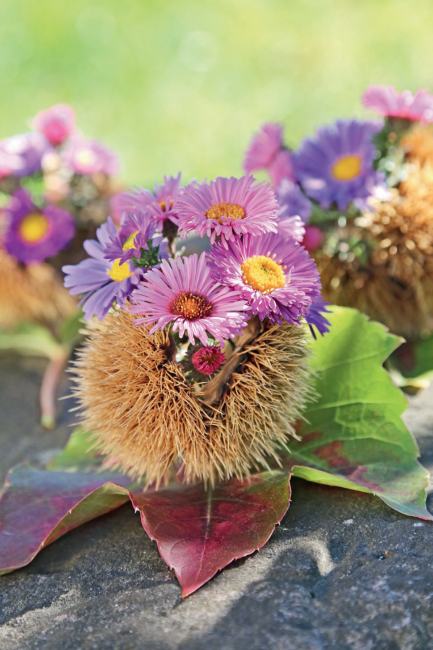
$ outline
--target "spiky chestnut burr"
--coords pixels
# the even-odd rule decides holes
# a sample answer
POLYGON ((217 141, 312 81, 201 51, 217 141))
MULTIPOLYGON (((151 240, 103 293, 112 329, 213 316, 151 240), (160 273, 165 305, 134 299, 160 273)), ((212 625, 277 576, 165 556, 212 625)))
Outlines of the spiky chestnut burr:
POLYGON ((82 409, 84 426, 95 433, 95 442, 109 461, 136 478, 144 478, 147 483, 160 483, 175 466, 187 481, 202 480, 209 482, 234 476, 246 476, 252 468, 267 466, 276 459, 290 436, 295 436, 294 423, 298 419, 309 393, 305 358, 306 352, 303 327, 295 325, 266 327, 255 317, 237 341, 235 351, 213 380, 197 391, 186 379, 181 365, 175 362, 176 347, 170 333, 160 330, 149 336, 148 329, 134 325, 133 315, 117 309, 102 323, 91 323, 87 341, 79 353, 75 368, 76 393, 82 409))

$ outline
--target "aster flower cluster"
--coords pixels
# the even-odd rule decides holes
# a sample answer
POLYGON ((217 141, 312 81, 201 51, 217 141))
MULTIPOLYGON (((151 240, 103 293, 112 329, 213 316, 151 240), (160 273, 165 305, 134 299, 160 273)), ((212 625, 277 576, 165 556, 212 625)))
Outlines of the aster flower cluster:
POLYGON ((226 359, 224 350, 229 342, 240 336, 252 317, 273 325, 308 323, 322 334, 327 331, 326 306, 322 301, 320 279, 313 260, 295 237, 278 227, 278 196, 269 184, 257 182, 250 174, 239 178, 219 178, 210 182, 193 182, 182 188, 180 176, 165 178, 162 186, 156 185, 154 193, 140 187, 121 195, 119 202, 124 211, 118 231, 111 218, 97 230, 97 240, 86 241, 84 245, 90 257, 75 266, 67 265, 62 269, 66 274, 65 285, 73 295, 82 295, 82 304, 86 319, 105 319, 111 307, 115 305, 137 316, 134 324, 147 328, 149 335, 165 328, 175 336, 182 362, 194 378, 200 377, 203 381, 213 376, 226 359), (185 257, 176 252, 176 236, 185 237, 192 233, 209 238, 210 251, 185 257))
POLYGON ((314 222, 327 218, 322 215, 330 210, 344 212, 348 209, 364 205, 368 198, 384 187, 385 175, 377 170, 374 165, 375 155, 374 137, 382 130, 382 121, 337 120, 333 125, 320 128, 315 136, 304 139, 296 152, 283 147, 281 137, 282 127, 277 131, 280 135, 279 151, 284 153, 286 158, 290 158, 290 163, 281 174, 275 175, 272 158, 257 153, 270 149, 275 145, 275 134, 277 125, 265 124, 253 140, 245 156, 244 169, 248 172, 258 168, 266 169, 277 191, 278 203, 278 231, 290 234, 312 250, 322 242, 314 222))
POLYGON ((76 128, 74 111, 69 105, 59 104, 37 114, 32 121, 33 131, 0 141, 0 197, 2 208, 0 219, 3 248, 20 263, 36 263, 55 256, 66 246, 72 250, 75 231, 83 231, 88 234, 112 212, 110 202, 113 194, 112 177, 118 173, 118 161, 116 155, 96 140, 86 140, 76 128))
POLYGON ((118 201, 124 210, 118 230, 110 218, 97 230, 97 239, 84 242, 89 258, 76 265, 65 265, 65 285, 73 295, 80 295, 87 326, 87 340, 76 362, 76 394, 81 406, 83 427, 93 432, 103 456, 132 476, 158 483, 174 471, 182 473, 182 480, 204 480, 212 483, 218 479, 248 475, 252 466, 270 467, 271 456, 277 462, 289 436, 296 436, 295 424, 309 395, 306 361, 307 324, 314 335, 327 333, 329 325, 316 264, 295 236, 278 228, 278 196, 270 184, 256 181, 249 173, 241 178, 221 178, 181 186, 181 176, 168 177, 152 191, 138 187, 123 194, 118 201), (202 238, 204 252, 188 254, 188 240, 202 238))
POLYGON ((253 140, 245 156, 244 169, 248 171, 257 168, 266 169, 275 185, 279 204, 278 217, 278 231, 289 233, 313 253, 321 273, 325 298, 338 304, 357 307, 389 326, 392 330, 412 339, 421 333, 425 335, 433 329, 433 303, 430 299, 430 252, 429 205, 431 170, 433 159, 433 96, 425 91, 399 93, 392 87, 370 86, 362 97, 363 106, 377 113, 380 120, 337 120, 334 124, 319 128, 314 136, 305 138, 294 152, 283 144, 281 126, 265 124, 253 140), (283 177, 276 177, 273 166, 276 154, 290 155, 290 168, 283 177))
POLYGON ((32 131, 0 141, 0 254, 5 272, 0 276, 0 328, 7 331, 11 347, 24 354, 31 350, 48 357, 49 361, 40 391, 41 419, 43 426, 50 428, 54 425, 56 385, 78 336, 78 301, 64 289, 61 268, 66 262, 73 263, 83 258, 83 240, 95 234, 98 225, 105 221, 109 213, 116 217, 113 178, 118 172, 118 160, 115 154, 96 140, 86 140, 75 126, 75 113, 69 105, 59 104, 37 114, 32 121, 32 131), (27 331, 27 345, 23 345, 21 328, 27 331))

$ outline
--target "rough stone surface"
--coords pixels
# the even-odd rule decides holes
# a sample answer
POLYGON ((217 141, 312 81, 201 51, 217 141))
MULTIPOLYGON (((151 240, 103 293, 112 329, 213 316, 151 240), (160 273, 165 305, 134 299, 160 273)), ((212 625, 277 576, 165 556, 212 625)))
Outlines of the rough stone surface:
MULTIPOLYGON (((49 650, 202 650, 400 650, 433 650, 433 525, 400 515, 369 495, 294 480, 292 506, 264 550, 232 565, 182 603, 178 582, 158 554, 156 547, 147 537, 129 505, 73 531, 44 550, 30 566, 0 578, 0 649, 5 650, 40 649, 49 650)), ((72 418, 67 412, 67 404, 61 401, 59 424, 53 433, 42 432, 37 425, 37 385, 44 367, 43 360, 0 358, 0 470, 3 476, 11 465, 24 460, 43 462, 64 445, 72 418)), ((433 387, 412 400, 406 419, 419 440, 424 464, 433 470, 433 387)), ((66 381, 61 392, 67 393, 66 381)))

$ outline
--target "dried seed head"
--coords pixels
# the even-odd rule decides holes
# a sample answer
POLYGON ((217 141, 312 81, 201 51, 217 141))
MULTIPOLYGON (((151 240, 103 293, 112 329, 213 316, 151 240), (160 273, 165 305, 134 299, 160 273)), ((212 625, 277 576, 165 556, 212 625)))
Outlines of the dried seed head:
POLYGON ((368 260, 354 259, 342 259, 336 254, 329 255, 322 250, 315 255, 321 277, 325 299, 339 305, 355 307, 383 323, 393 332, 412 340, 433 329, 433 167, 416 165, 407 180, 400 184, 399 191, 393 189, 390 201, 374 203, 374 211, 363 214, 362 227, 352 224, 340 230, 341 237, 348 241, 352 238, 366 244, 369 251, 368 260))
POLYGON ((174 361, 175 347, 171 336, 164 329, 148 337, 148 330, 135 326, 131 314, 119 310, 109 315, 104 322, 90 325, 88 341, 81 351, 74 370, 77 394, 82 408, 84 427, 95 432, 95 439, 110 461, 132 476, 159 483, 175 465, 189 481, 199 479, 212 482, 218 479, 247 475, 252 467, 267 466, 270 457, 277 458, 279 448, 287 443, 287 437, 296 435, 292 424, 298 419, 308 395, 306 376, 304 333, 302 327, 290 325, 266 329, 230 359, 233 371, 217 404, 207 405, 185 378, 181 366, 174 361))
POLYGON ((433 127, 429 124, 417 124, 410 130, 406 136, 402 139, 401 144, 407 152, 407 158, 412 162, 423 165, 426 164, 433 164, 433 127))
POLYGON ((54 327, 67 317, 72 315, 77 308, 77 300, 69 295, 68 291, 64 288, 54 269, 47 264, 34 264, 23 266, 5 252, 0 249, 0 327, 11 328, 23 322, 35 322, 54 327))

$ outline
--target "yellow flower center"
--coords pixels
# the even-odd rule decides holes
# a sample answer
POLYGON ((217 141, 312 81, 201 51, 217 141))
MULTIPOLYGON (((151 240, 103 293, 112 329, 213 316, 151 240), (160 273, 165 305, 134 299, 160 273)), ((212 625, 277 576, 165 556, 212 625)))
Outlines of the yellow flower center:
POLYGON ((281 260, 277 262, 269 256, 254 256, 247 259, 241 266, 243 281, 254 289, 259 291, 264 294, 268 294, 279 288, 283 288, 286 284, 286 279, 284 271, 286 267, 281 265, 281 260))
POLYGON ((242 219, 246 216, 244 208, 236 204, 224 203, 212 206, 206 211, 205 215, 207 219, 216 219, 220 225, 223 223, 224 216, 226 219, 231 218, 234 220, 238 219, 242 219))
MULTIPOLYGON (((165 211, 166 213, 167 209, 166 201, 162 200, 158 202, 158 203, 164 213, 165 211)), ((171 209, 172 208, 174 203, 170 198, 169 203, 169 209, 171 209)))
POLYGON ((117 258, 113 263, 111 270, 107 270, 108 275, 116 282, 121 282, 131 276, 132 274, 129 269, 129 264, 127 263, 120 264, 117 258))
POLYGON ((349 181, 355 178, 361 173, 362 165, 361 157, 357 155, 348 155, 340 157, 332 166, 331 171, 332 176, 337 180, 342 181, 349 181))
POLYGON ((129 235, 122 247, 123 252, 124 251, 129 250, 135 247, 134 242, 135 237, 139 232, 138 230, 129 235))
POLYGON ((48 232, 50 225, 48 218, 43 213, 33 213, 26 215, 19 225, 19 233, 21 237, 26 243, 33 244, 39 242, 48 232))
POLYGON ((92 150, 84 148, 80 151, 79 152, 77 157, 78 159, 79 164, 86 166, 89 165, 93 164, 95 160, 95 155, 92 150))
POLYGON ((208 316, 212 313, 212 305, 205 297, 189 292, 182 292, 174 299, 170 306, 170 311, 172 314, 182 316, 189 320, 195 320, 199 318, 204 318, 208 316))

